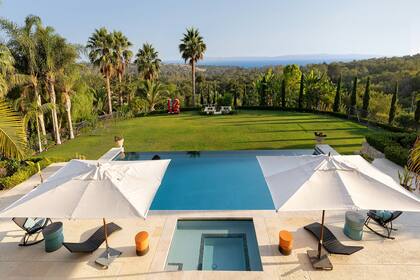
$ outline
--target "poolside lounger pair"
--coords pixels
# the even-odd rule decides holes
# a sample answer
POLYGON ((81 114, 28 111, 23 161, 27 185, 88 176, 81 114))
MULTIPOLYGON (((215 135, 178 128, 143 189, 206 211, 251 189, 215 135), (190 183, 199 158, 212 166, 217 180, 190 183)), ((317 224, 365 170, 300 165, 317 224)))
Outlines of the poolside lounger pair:
MULTIPOLYGON (((324 247, 329 253, 334 254, 350 255, 364 248, 365 247, 359 246, 347 246, 341 243, 329 229, 324 225, 323 244, 324 247)), ((303 227, 308 231, 314 235, 319 241, 320 238, 321 224, 317 222, 311 224, 303 227)))
POLYGON ((390 239, 394 239, 396 238, 391 236, 392 231, 397 231, 397 229, 393 228, 393 220, 397 219, 403 212, 401 211, 396 211, 392 212, 386 211, 370 210, 367 214, 367 218, 364 224, 367 228, 376 234, 382 237, 390 239), (369 226, 369 221, 373 220, 387 231, 386 235, 378 232, 373 229, 369 226))
MULTIPOLYGON (((99 247, 105 240, 104 226, 102 226, 94 232, 86 241, 80 243, 64 242, 63 241, 63 246, 68 249, 71 253, 91 253, 98 249, 99 247)), ((108 236, 112 234, 114 232, 123 229, 114 223, 109 223, 105 225, 107 226, 107 232, 108 236)))
POLYGON ((35 237, 35 241, 29 242, 30 237, 36 234, 38 236, 41 232, 51 221, 49 218, 12 218, 13 222, 23 230, 25 231, 25 234, 19 246, 29 246, 37 244, 43 241, 45 239, 36 240, 36 238, 35 237))

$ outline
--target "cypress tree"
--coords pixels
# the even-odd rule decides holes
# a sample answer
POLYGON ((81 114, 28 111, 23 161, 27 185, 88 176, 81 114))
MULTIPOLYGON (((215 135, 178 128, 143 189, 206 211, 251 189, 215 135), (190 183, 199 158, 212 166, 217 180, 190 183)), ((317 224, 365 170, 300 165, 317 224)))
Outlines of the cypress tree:
POLYGON ((395 89, 392 97, 390 111, 389 110, 389 115, 388 124, 390 124, 391 125, 395 117, 396 109, 396 104, 398 92, 398 81, 395 86, 395 89))
POLYGON ((336 93, 333 106, 333 112, 339 112, 341 99, 341 86, 342 76, 340 75, 338 80, 337 85, 336 93))
POLYGON ((303 107, 303 103, 304 87, 304 74, 302 73, 300 81, 300 85, 298 101, 298 108, 300 111, 303 107))
POLYGON ((414 117, 415 121, 416 129, 417 130, 420 123, 420 99, 418 100, 417 100, 415 113, 414 117))
POLYGON ((356 107, 357 89, 357 84, 358 80, 357 75, 354 79, 352 91, 350 99, 350 114, 353 115, 354 115, 356 111, 356 107))
POLYGON ((286 108, 286 82, 285 78, 283 78, 281 86, 281 104, 283 109, 286 108))
POLYGON ((370 96, 370 77, 367 78, 366 86, 363 98, 362 115, 363 118, 365 118, 368 116, 368 112, 370 96))

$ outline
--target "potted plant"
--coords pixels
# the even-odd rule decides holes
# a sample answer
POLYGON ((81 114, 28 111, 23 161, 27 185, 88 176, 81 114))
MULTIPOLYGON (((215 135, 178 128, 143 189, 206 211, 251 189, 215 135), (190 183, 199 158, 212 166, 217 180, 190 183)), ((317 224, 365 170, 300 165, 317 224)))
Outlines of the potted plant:
POLYGON ((322 132, 314 132, 316 142, 319 144, 322 144, 324 140, 327 136, 327 135, 322 132))
POLYGON ((122 148, 124 143, 124 139, 123 136, 115 136, 114 138, 115 144, 116 142, 117 147, 122 148))
POLYGON ((410 170, 405 166, 403 171, 401 174, 398 170, 398 175, 400 183, 401 186, 410 191, 413 191, 414 189, 412 187, 414 176, 410 170))

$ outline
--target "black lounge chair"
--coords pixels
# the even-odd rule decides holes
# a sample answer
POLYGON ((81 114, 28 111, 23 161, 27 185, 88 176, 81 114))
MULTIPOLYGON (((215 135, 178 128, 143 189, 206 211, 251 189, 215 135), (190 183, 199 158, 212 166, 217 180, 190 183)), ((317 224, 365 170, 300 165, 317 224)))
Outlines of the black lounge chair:
MULTIPOLYGON (((324 225, 323 244, 324 248, 330 253, 333 254, 350 255, 364 248, 365 247, 359 246, 347 246, 341 243, 329 229, 324 225)), ((321 224, 317 222, 311 224, 303 227, 308 231, 314 235, 319 241, 320 238, 321 224)))
MULTIPOLYGON (((104 226, 102 226, 94 232, 86 241, 79 243, 63 242, 63 246, 68 249, 71 253, 91 253, 98 249, 101 244, 105 241, 105 237, 104 226)), ((107 234, 108 236, 112 234, 112 233, 116 231, 121 230, 121 227, 120 227, 114 223, 108 223, 107 225, 106 223, 107 229, 107 234)))
POLYGON ((42 239, 36 240, 37 238, 35 238, 35 240, 36 241, 29 242, 29 238, 34 235, 36 234, 38 238, 39 233, 41 233, 42 229, 48 225, 52 221, 48 218, 12 218, 13 222, 23 230, 25 231, 25 234, 19 246, 29 246, 37 244, 43 241, 45 239, 42 239))
POLYGON ((394 239, 396 238, 391 236, 392 231, 397 231, 397 229, 393 228, 393 220, 397 219, 403 212, 401 211, 397 211, 391 212, 391 214, 389 218, 384 219, 382 215, 379 215, 378 211, 376 210, 369 210, 367 214, 367 218, 364 224, 369 229, 376 234, 382 237, 390 239, 394 239), (373 229, 369 226, 369 221, 373 220, 387 231, 387 235, 378 232, 373 229))

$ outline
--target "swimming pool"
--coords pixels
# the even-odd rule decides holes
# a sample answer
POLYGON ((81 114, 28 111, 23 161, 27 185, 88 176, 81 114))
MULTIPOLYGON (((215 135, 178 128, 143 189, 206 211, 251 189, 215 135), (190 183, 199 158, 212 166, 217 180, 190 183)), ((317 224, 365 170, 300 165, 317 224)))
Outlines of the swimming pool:
POLYGON ((167 259, 165 270, 173 271, 186 270, 207 270, 230 271, 262 271, 262 266, 253 221, 249 219, 247 220, 178 220, 167 259))
POLYGON ((314 150, 258 150, 256 151, 217 151, 195 152, 129 152, 119 155, 116 160, 151 160, 156 154, 162 159, 172 159, 160 187, 151 206, 151 210, 264 210, 275 209, 256 156, 269 155, 299 155, 312 154, 314 150))

